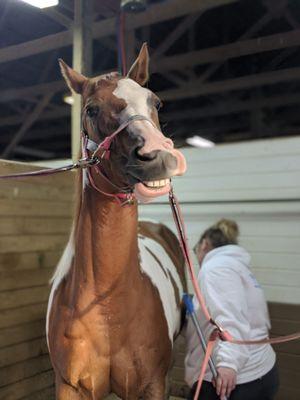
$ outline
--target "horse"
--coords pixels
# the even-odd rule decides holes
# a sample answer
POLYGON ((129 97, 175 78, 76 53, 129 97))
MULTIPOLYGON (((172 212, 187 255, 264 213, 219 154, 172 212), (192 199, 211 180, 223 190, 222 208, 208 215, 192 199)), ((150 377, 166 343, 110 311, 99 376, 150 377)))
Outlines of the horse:
POLYGON ((97 165, 79 171, 76 189, 77 203, 73 225, 68 243, 54 273, 48 304, 46 329, 49 352, 55 375, 56 400, 102 400, 111 392, 123 399, 161 400, 166 398, 166 378, 170 366, 173 343, 180 330, 182 313, 182 294, 186 287, 183 258, 177 238, 165 225, 149 221, 138 222, 137 201, 147 202, 170 191, 170 178, 184 173, 186 168, 185 159, 181 152, 175 149, 172 140, 162 134, 158 120, 159 98, 145 86, 149 75, 149 57, 147 45, 143 44, 138 56, 125 77, 115 72, 92 78, 88 78, 69 67, 63 60, 59 60, 62 74, 71 90, 82 96, 82 121, 84 141, 88 145, 81 150, 90 157, 97 145, 113 132, 117 133, 109 148, 97 158, 97 165))

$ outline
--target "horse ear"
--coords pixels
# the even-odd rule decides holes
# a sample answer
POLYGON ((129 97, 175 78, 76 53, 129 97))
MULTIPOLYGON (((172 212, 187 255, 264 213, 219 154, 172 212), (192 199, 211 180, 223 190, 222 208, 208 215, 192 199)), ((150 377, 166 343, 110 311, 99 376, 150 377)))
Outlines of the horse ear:
POLYGON ((66 82, 71 90, 79 94, 83 93, 82 92, 84 83, 87 81, 87 78, 83 75, 77 72, 70 67, 61 59, 59 59, 59 63, 61 71, 62 74, 66 82))
POLYGON ((139 54, 136 60, 132 66, 131 67, 127 75, 127 77, 134 80, 143 87, 145 85, 149 78, 149 55, 148 50, 147 43, 143 43, 139 54))

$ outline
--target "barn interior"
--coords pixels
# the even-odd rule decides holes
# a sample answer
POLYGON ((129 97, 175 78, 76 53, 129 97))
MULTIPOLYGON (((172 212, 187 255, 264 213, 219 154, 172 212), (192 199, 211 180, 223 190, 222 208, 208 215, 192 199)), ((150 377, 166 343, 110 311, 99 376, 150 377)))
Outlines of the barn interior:
MULTIPOLYGON (((59 58, 86 76, 95 76, 112 71, 121 71, 122 55, 128 69, 135 59, 143 43, 147 42, 150 55, 150 78, 147 85, 163 101, 159 113, 162 130, 183 152, 188 162, 188 171, 184 176, 174 179, 174 188, 182 206, 190 247, 194 246, 202 232, 217 220, 224 217, 236 220, 241 229, 240 242, 251 254, 253 271, 264 289, 269 308, 272 326, 271 335, 277 336, 300 331, 300 247, 300 116, 298 110, 300 98, 300 1, 291 0, 51 0, 55 5, 40 9, 22 0, 1 0, 0 8, 0 175, 39 170, 43 166, 64 165, 77 157, 81 127, 80 96, 70 93, 61 75, 58 63, 59 58)), ((48 283, 69 237, 74 203, 74 174, 70 172, 56 176, 0 181, 0 400, 47 400, 55 398, 54 379, 45 338, 45 316, 49 291, 48 283)), ((300 400, 300 343, 296 341, 276 346, 281 384, 276 400, 300 400)), ((188 391, 184 378, 183 362, 185 355, 184 339, 180 337, 175 347, 173 368, 170 377, 170 399, 185 399, 188 391)), ((168 201, 165 197, 140 207, 140 217, 162 221, 175 231, 168 201)))
MULTIPOLYGON (((151 64, 149 87, 158 94, 164 104, 159 115, 164 132, 173 137, 179 146, 187 146, 187 139, 197 135, 217 143, 225 143, 274 137, 298 135, 299 129, 299 31, 300 14, 298 1, 244 0, 193 1, 179 2, 150 0, 146 3, 141 0, 146 9, 140 13, 126 13, 124 22, 127 65, 131 65, 142 43, 147 42, 150 50, 151 64)), ((70 118, 72 107, 64 102, 64 98, 69 94, 60 74, 57 58, 61 58, 71 65, 76 61, 72 46, 75 29, 80 22, 74 14, 74 5, 72 0, 61 0, 57 6, 43 9, 39 9, 17 0, 2 0, 1 5, 0 35, 1 39, 0 66, 1 86, 0 137, 2 158, 27 161, 69 158, 71 153, 71 131, 70 118)), ((118 69, 118 15, 120 11, 120 2, 116 0, 96 1, 92 10, 88 10, 90 2, 86 2, 86 12, 91 14, 88 29, 85 33, 84 63, 77 60, 78 67, 91 76, 118 69)))

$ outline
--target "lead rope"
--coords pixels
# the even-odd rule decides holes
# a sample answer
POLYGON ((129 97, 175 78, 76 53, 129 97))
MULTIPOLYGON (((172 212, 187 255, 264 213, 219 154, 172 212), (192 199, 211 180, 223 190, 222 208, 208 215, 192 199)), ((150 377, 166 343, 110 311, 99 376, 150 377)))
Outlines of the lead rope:
POLYGON ((241 345, 277 344, 287 342, 298 339, 300 338, 300 332, 289 335, 276 337, 271 339, 267 338, 259 340, 238 340, 232 337, 229 332, 225 330, 214 321, 207 309, 203 295, 200 290, 195 271, 188 247, 186 232, 181 210, 177 199, 171 186, 169 194, 169 201, 177 231, 181 248, 186 262, 193 286, 195 294, 206 319, 215 327, 208 339, 207 348, 201 368, 196 390, 194 397, 194 400, 198 400, 202 384, 207 367, 214 348, 218 340, 227 341, 234 344, 241 345))

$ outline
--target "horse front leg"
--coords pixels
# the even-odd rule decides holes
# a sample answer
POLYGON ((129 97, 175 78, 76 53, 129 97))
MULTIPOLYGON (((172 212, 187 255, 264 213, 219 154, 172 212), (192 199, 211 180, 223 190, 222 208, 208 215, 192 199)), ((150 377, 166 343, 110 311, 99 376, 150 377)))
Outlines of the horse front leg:
POLYGON ((166 378, 162 377, 150 383, 145 390, 143 397, 143 400, 165 400, 169 398, 169 391, 167 388, 166 382, 166 378))
POLYGON ((62 381, 61 378, 56 378, 56 400, 90 400, 93 398, 91 397, 86 395, 80 391, 67 383, 62 381))

